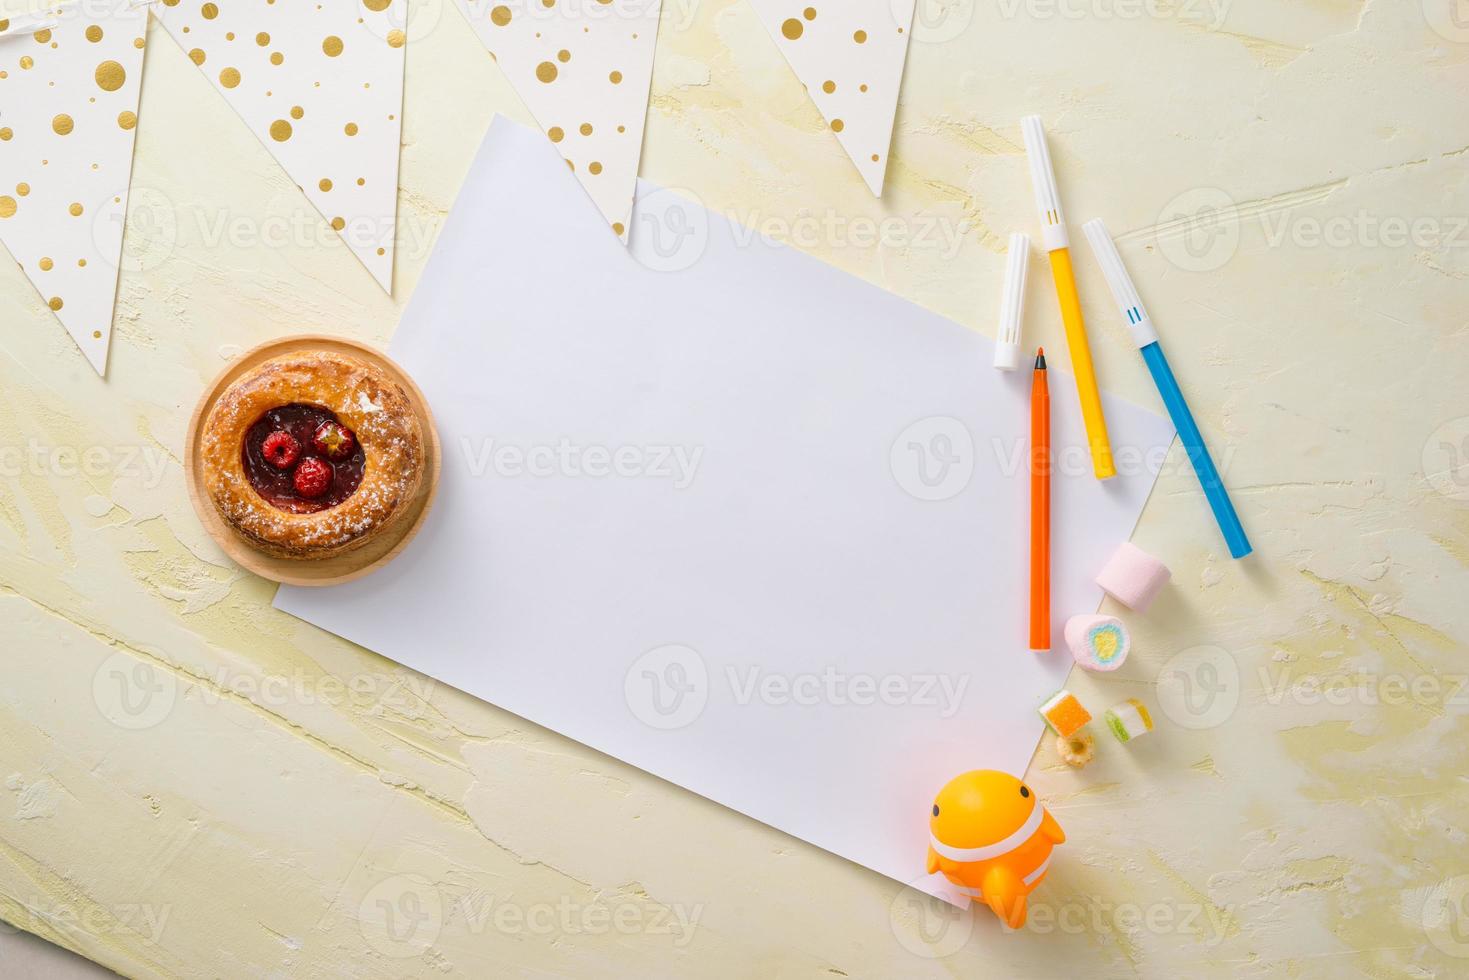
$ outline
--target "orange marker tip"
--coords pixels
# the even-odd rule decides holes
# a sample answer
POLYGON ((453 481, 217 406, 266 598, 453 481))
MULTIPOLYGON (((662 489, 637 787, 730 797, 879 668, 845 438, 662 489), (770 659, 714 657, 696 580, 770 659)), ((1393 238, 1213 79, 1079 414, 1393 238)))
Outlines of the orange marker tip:
POLYGON ((1043 347, 1038 347, 1037 356, 1044 356, 1044 351, 1043 347))

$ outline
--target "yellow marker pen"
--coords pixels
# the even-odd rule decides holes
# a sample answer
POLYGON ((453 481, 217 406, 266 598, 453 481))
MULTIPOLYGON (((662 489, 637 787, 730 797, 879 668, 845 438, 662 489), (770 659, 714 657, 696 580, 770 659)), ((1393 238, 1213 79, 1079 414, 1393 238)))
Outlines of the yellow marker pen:
POLYGON ((1044 132, 1039 116, 1031 115, 1021 121, 1034 192, 1043 227, 1043 242, 1049 257, 1095 475, 1099 479, 1108 479, 1116 473, 1069 252, 1069 241, 1044 132))

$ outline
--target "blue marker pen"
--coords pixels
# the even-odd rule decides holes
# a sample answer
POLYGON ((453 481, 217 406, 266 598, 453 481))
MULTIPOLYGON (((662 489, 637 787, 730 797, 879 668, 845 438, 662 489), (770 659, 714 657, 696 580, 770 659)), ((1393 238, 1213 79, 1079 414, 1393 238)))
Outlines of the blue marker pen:
POLYGON ((1160 345, 1158 335, 1123 264, 1110 235, 1100 218, 1084 224, 1084 231, 1137 344, 1198 478, 1233 558, 1241 558, 1251 553, 1252 548, 1218 472, 1160 345))

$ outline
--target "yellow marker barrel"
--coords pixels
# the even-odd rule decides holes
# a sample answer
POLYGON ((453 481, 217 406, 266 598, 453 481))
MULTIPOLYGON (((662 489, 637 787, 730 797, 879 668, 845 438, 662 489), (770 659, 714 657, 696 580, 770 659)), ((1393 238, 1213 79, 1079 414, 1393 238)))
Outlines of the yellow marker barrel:
POLYGON ((1049 257, 1070 357, 1074 371, 1080 405, 1095 475, 1099 479, 1108 479, 1116 474, 1106 425, 1068 248, 1060 248, 1050 252, 1049 257))

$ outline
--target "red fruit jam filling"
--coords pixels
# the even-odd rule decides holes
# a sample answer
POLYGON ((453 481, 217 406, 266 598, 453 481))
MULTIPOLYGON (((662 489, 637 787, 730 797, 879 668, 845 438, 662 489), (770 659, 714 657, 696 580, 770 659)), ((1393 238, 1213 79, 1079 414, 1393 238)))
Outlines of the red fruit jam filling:
MULTIPOLYGON (((355 438, 351 438, 351 452, 341 460, 327 460, 314 446, 314 436, 326 422, 339 427, 350 437, 351 433, 332 412, 319 406, 295 403, 269 410, 247 430, 242 451, 243 468, 252 486, 264 500, 276 509, 291 513, 313 513, 336 506, 350 497, 361 483, 365 468, 365 455, 355 438), (297 490, 296 472, 309 460, 314 460, 307 470, 315 470, 324 462, 330 483, 319 496, 307 497, 297 490), (300 447, 299 456, 291 465, 281 468, 278 448, 284 440, 270 437, 277 433, 285 433, 300 447), (267 441, 277 452, 273 458, 267 454, 267 441)), ((320 479, 315 474, 303 484, 310 490, 316 490, 320 479)))

